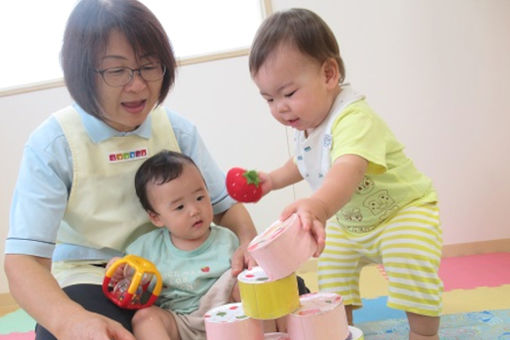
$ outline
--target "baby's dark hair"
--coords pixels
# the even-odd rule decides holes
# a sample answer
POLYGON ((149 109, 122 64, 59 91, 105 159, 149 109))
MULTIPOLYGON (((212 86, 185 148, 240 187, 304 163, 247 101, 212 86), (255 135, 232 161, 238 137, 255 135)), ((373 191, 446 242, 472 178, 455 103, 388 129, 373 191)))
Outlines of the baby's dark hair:
POLYGON ((146 211, 156 213, 147 196, 147 184, 152 183, 159 185, 166 183, 178 177, 182 174, 184 165, 189 164, 196 165, 192 159, 184 154, 167 150, 163 150, 145 160, 137 171, 135 177, 135 187, 136 193, 143 207, 146 211))
POLYGON ((249 59, 249 70, 252 75, 256 75, 260 68, 271 53, 283 43, 291 44, 291 46, 295 46, 299 51, 317 60, 322 63, 329 58, 334 58, 338 65, 341 83, 345 78, 345 70, 343 61, 340 55, 338 43, 332 31, 322 18, 315 13, 306 9, 294 8, 287 10, 277 12, 266 18, 259 28, 252 44, 249 59))

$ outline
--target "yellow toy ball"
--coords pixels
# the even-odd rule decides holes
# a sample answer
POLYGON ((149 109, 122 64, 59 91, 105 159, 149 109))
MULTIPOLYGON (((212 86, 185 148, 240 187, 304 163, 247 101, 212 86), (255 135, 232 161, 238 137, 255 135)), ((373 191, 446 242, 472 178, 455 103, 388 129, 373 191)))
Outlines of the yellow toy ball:
POLYGON ((102 288, 105 295, 113 302, 121 308, 132 309, 139 309, 151 306, 155 302, 161 291, 162 285, 162 279, 160 274, 155 265, 151 262, 141 257, 130 254, 114 262, 107 270, 103 282, 102 288), (124 266, 124 278, 119 281, 112 281, 113 276, 120 266, 124 266), (155 278, 155 283, 153 284, 155 278))

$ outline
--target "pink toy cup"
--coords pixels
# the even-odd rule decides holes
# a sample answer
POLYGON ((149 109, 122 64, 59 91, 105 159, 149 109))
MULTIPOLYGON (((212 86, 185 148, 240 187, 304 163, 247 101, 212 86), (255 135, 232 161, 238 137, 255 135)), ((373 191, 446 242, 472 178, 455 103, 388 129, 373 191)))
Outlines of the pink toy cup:
POLYGON ((262 321, 253 319, 245 315, 241 303, 232 303, 211 309, 204 316, 206 335, 207 340, 237 340, 241 339, 250 340, 264 340, 263 325, 262 321))
POLYGON ((239 289, 243 307, 245 314, 255 319, 264 320, 271 320, 285 316, 299 308, 299 295, 296 275, 293 273, 284 278, 276 280, 270 280, 261 267, 257 266, 249 270, 245 270, 238 275, 238 279, 239 289))
POLYGON ((290 336, 289 338, 288 334, 279 332, 274 332, 272 333, 265 333, 264 336, 264 340, 290 340, 290 336))
POLYGON ((287 322, 287 332, 291 340, 307 340, 311 339, 318 340, 344 340, 349 336, 349 332, 345 309, 343 305, 341 296, 333 293, 320 292, 302 295, 300 299, 301 307, 296 311, 288 315, 287 322))
POLYGON ((317 244, 310 232, 303 230, 298 216, 294 214, 284 221, 279 220, 275 222, 263 232, 255 237, 250 243, 248 247, 248 251, 271 280, 277 280, 285 277, 293 273, 314 254, 317 248, 317 244))

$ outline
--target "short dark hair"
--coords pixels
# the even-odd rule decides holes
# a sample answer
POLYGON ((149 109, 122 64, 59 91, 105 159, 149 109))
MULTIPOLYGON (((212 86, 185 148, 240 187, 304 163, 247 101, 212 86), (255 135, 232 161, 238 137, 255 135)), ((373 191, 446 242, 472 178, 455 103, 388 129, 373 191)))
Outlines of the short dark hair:
POLYGON ((163 150, 144 161, 135 174, 135 190, 144 210, 156 213, 156 212, 149 201, 147 196, 147 184, 152 183, 159 185, 166 183, 182 175, 184 164, 190 164, 196 167, 196 165, 191 158, 181 153, 167 150, 163 150))
POLYGON ((132 46, 136 54, 145 53, 155 55, 166 69, 158 101, 159 104, 164 100, 175 80, 176 60, 169 39, 161 24, 153 13, 143 4, 135 0, 81 0, 76 6, 68 19, 64 35, 61 53, 61 61, 66 85, 73 99, 88 113, 102 120, 103 114, 99 104, 96 83, 96 71, 99 54, 106 49, 110 33, 115 29, 124 34, 132 46))
POLYGON ((312 57, 322 63, 329 58, 335 59, 338 65, 340 74, 340 83, 345 79, 345 69, 343 61, 340 55, 338 43, 332 31, 322 18, 310 10, 298 8, 294 8, 288 10, 276 12, 265 19, 259 28, 252 44, 249 59, 249 70, 252 75, 256 75, 262 65, 271 53, 283 43, 287 43, 297 48, 300 52, 312 57))

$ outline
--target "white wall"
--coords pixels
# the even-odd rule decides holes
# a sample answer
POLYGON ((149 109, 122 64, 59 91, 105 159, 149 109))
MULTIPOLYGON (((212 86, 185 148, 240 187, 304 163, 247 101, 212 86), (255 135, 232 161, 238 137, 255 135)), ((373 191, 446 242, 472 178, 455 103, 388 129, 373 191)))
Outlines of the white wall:
MULTIPOLYGON (((404 0, 322 1, 273 0, 273 9, 292 7, 307 7, 321 15, 336 33, 347 69, 348 79, 355 87, 366 94, 370 104, 388 123, 407 148, 407 152, 419 167, 433 179, 439 192, 445 244, 451 244, 510 238, 510 227, 506 214, 510 189, 510 153, 506 151, 510 145, 510 104, 505 96, 510 92, 510 2, 505 0, 404 0)), ((288 158, 287 131, 271 118, 264 102, 251 82, 247 69, 247 56, 182 67, 179 71, 176 86, 165 103, 196 122, 211 152, 225 170, 233 166, 271 170, 288 158)), ((0 178, 0 240, 6 239, 9 207, 24 142, 31 131, 52 112, 70 102, 67 91, 62 88, 0 98, 0 138, 4 160, 0 178)), ((278 217, 280 210, 295 197, 291 188, 270 195, 257 204, 248 206, 258 229, 262 230, 278 217)), ((0 271, 0 293, 8 290, 4 274, 0 271)), ((298 185, 296 191, 298 196, 309 192, 306 185, 298 185)), ((0 241, 0 254, 5 244, 0 241)))
POLYGON ((304 7, 314 10, 329 23, 337 37, 347 70, 347 80, 366 94, 370 104, 384 118, 407 148, 407 153, 414 159, 417 166, 433 179, 439 192, 445 244, 472 242, 510 237, 510 222, 506 215, 509 203, 510 143, 510 105, 508 101, 510 72, 510 2, 505 0, 389 0, 335 1, 273 0, 273 10, 291 7, 304 7))

